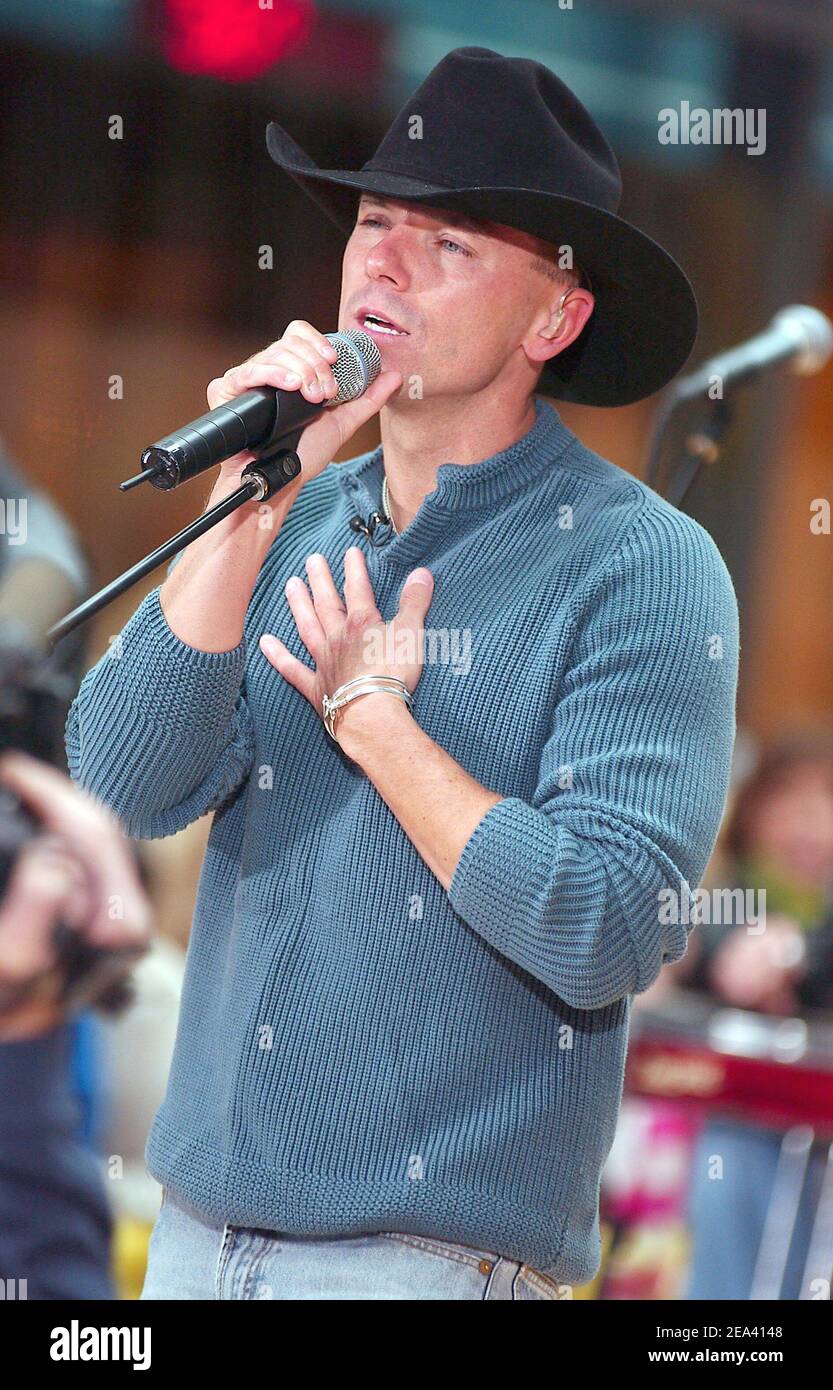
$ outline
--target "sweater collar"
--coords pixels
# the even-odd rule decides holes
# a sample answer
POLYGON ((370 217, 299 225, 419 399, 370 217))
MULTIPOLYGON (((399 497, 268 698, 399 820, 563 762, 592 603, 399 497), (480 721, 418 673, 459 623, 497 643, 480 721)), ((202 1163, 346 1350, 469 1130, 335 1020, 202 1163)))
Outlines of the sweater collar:
MULTIPOLYGON (((387 557, 409 563, 422 555, 434 536, 448 529, 449 515, 496 505, 513 493, 536 482, 576 439, 551 404, 536 397, 534 401, 536 417, 528 432, 508 448, 473 464, 442 463, 437 469, 435 489, 425 497, 410 524, 397 535, 387 523, 378 527, 373 542, 387 557)), ((382 512, 381 489, 384 473, 383 450, 381 444, 373 452, 337 466, 337 475, 351 510, 365 520, 374 512, 382 512)))

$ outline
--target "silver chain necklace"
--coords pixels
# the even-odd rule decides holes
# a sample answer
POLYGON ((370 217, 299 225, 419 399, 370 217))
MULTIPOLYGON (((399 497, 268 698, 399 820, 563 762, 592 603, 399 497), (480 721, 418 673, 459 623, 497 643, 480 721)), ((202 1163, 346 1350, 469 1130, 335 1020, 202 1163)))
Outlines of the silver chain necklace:
POLYGON ((389 520, 394 533, 398 535, 399 533, 392 516, 390 506, 387 477, 386 474, 383 479, 382 492, 382 503, 385 513, 389 520))

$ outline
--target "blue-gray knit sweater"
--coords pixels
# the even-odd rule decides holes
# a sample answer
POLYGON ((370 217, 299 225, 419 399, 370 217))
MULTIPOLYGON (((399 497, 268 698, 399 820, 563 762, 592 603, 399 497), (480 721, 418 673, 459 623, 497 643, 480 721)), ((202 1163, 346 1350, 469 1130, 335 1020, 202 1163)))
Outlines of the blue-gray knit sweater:
POLYGON ((498 1252, 576 1284, 591 1278, 599 1261, 598 1192, 621 1095, 631 998, 686 949, 688 914, 659 911, 659 890, 697 885, 713 847, 729 781, 738 657, 738 613, 732 582, 712 539, 698 524, 576 439, 550 404, 537 400, 534 427, 511 448, 473 465, 442 464, 435 485, 404 532, 357 536, 348 521, 381 508, 382 449, 327 469, 302 489, 261 567, 239 647, 216 655, 192 649, 168 628, 156 589, 144 599, 111 649, 86 676, 67 720, 71 774, 112 806, 135 837, 162 837, 215 810, 197 900, 169 1089, 149 1135, 146 1160, 156 1179, 216 1220, 294 1233, 409 1232, 498 1252), (392 619, 407 572, 425 564, 436 578, 423 671, 413 713, 427 734, 486 788, 503 794, 468 839, 448 892, 430 871, 367 776, 328 737, 317 714, 259 652, 258 636, 269 630, 309 665, 283 590, 313 551, 324 553, 341 591, 345 549, 361 543, 381 615, 392 619))

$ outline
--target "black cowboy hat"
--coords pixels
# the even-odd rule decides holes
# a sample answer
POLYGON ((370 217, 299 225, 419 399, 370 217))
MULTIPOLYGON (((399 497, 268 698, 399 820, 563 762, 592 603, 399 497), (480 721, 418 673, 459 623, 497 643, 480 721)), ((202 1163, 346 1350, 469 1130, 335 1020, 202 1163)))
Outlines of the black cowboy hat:
POLYGON ((588 275, 596 307, 577 341, 545 364, 537 390, 560 400, 604 406, 626 405, 656 392, 676 374, 688 358, 697 333, 698 311, 693 289, 679 264, 651 238, 616 215, 621 196, 621 177, 616 157, 593 119, 567 86, 544 65, 526 58, 509 58, 482 47, 455 48, 440 61, 398 114, 373 157, 358 171, 320 169, 277 122, 269 123, 266 136, 269 153, 347 235, 353 230, 360 191, 436 206, 517 228, 554 244, 572 247, 576 266, 588 275))

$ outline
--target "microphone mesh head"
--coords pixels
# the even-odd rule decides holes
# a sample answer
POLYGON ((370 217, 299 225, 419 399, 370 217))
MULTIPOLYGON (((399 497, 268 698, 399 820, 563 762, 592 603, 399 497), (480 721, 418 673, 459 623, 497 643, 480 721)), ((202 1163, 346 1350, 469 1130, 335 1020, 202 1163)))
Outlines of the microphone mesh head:
POLYGON ((334 406, 359 397, 376 378, 381 370, 381 356, 377 345, 369 335, 361 330, 346 330, 342 332, 332 332, 325 335, 336 349, 338 355, 332 369, 339 389, 335 397, 326 402, 326 406, 334 406))

